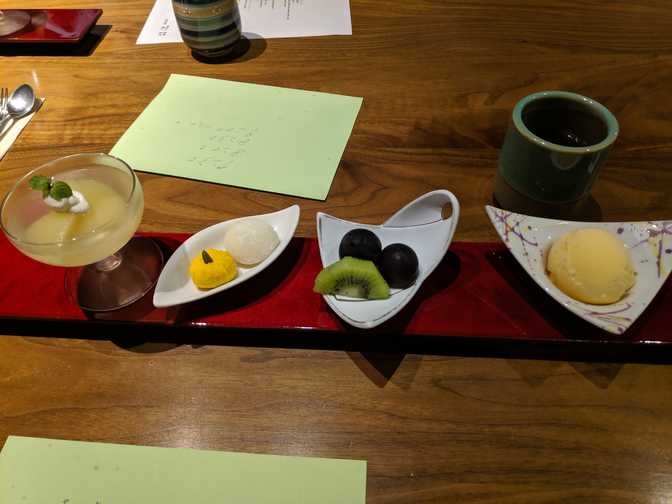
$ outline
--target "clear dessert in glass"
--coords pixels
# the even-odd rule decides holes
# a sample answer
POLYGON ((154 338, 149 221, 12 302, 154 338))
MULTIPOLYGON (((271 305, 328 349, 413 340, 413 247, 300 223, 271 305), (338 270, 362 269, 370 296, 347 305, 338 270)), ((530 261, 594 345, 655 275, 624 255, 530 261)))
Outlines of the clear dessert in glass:
POLYGON ((4 232, 14 246, 26 255, 38 261, 52 265, 70 267, 66 275, 66 287, 83 309, 94 311, 109 311, 131 304, 149 291, 156 282, 163 262, 161 251, 153 240, 144 238, 132 238, 142 219, 144 204, 142 187, 133 170, 122 160, 105 154, 78 154, 57 159, 41 166, 21 178, 4 198, 0 212, 0 222, 4 232))

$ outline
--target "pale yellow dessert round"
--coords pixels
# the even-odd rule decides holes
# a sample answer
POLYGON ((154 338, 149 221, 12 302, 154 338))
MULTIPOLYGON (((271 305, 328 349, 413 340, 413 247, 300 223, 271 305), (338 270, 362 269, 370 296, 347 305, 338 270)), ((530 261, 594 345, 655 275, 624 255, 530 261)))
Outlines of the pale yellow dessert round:
POLYGON ((246 266, 256 265, 266 259, 280 243, 279 237, 272 226, 263 220, 256 218, 248 218, 232 225, 227 231, 223 239, 223 244, 226 250, 229 251, 237 263, 246 266))
POLYGON ((611 304, 620 300, 634 284, 636 276, 628 250, 622 241, 614 235, 602 229, 587 228, 573 231, 564 235, 552 245, 547 258, 547 271, 554 284, 567 295, 581 302, 598 305, 611 304))

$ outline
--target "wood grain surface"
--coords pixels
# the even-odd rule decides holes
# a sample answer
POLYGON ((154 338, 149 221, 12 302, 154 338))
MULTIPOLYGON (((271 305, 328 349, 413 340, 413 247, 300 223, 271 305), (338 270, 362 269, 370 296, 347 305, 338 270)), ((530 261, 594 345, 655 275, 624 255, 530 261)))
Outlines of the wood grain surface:
POLYGON ((672 371, 664 366, 577 363, 311 351, 150 345, 124 350, 111 343, 40 338, 0 338, 1 413, 0 438, 10 434, 151 445, 359 459, 368 460, 368 503, 575 503, 666 503, 672 490, 670 434, 672 403, 669 387, 672 371))
MULTIPOLYGON (((153 0, 102 0, 100 25, 109 27, 91 55, 0 56, 0 85, 11 87, 29 81, 47 101, 0 164, 0 194, 29 169, 61 155, 108 150, 174 72, 359 96, 365 100, 327 201, 320 202, 141 173, 146 200, 142 230, 192 232, 224 219, 278 209, 297 202, 303 207, 299 235, 315 235, 314 213, 319 210, 353 220, 378 224, 408 201, 429 190, 445 187, 458 194, 463 208, 456 240, 496 240, 482 208, 490 199, 498 154, 513 104, 528 93, 548 89, 571 90, 596 98, 616 113, 622 133, 593 191, 606 220, 645 220, 672 217, 672 13, 668 0, 617 1, 467 0, 351 0, 354 36, 254 41, 248 54, 229 64, 209 65, 194 60, 182 44, 138 46, 134 45, 153 0)), ((129 347, 89 339, 84 328, 80 339, 57 339, 52 335, 0 337, 0 440, 11 434, 168 446, 368 459, 368 503, 663 503, 672 496, 672 368, 666 366, 409 355, 387 353, 365 354, 321 351, 150 344, 129 347)), ((81 0, 25 0, 21 7, 93 7, 81 0)))

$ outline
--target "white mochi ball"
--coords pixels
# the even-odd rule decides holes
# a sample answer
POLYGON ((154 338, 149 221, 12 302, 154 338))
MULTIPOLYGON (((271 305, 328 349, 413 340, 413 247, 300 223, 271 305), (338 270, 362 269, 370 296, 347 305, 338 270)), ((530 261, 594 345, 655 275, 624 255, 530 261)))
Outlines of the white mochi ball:
POLYGON ((229 228, 224 237, 224 246, 238 263, 242 265, 253 265, 259 263, 267 258, 277 246, 280 241, 278 236, 274 229, 267 223, 259 219, 251 218, 236 223, 229 228))

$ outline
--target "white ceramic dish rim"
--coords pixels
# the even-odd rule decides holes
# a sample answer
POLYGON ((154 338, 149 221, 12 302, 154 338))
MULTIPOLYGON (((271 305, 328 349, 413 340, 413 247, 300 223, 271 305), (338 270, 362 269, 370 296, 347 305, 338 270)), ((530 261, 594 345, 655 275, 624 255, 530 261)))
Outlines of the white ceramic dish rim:
MULTIPOLYGON (((441 189, 429 192, 413 200, 392 215, 385 223, 380 225, 359 223, 343 219, 321 212, 316 213, 318 242, 320 251, 320 256, 323 267, 328 265, 325 256, 322 237, 322 219, 331 219, 345 224, 354 228, 396 230, 402 231, 411 228, 418 228, 436 226, 450 226, 447 238, 442 247, 442 253, 431 263, 430 267, 422 269, 414 284, 406 289, 395 291, 394 294, 405 292, 409 293, 384 314, 372 320, 362 321, 351 318, 338 307, 335 302, 336 298, 330 295, 323 295, 324 299, 336 314, 351 325, 359 328, 370 329, 388 320, 404 308, 413 298, 424 282, 442 261, 452 242, 459 221, 460 209, 459 201, 451 191, 441 189), (421 206, 423 202, 427 201, 437 196, 444 199, 443 204, 423 213, 426 218, 414 225, 397 226, 388 224, 402 219, 404 215, 421 206), (448 204, 452 206, 452 214, 444 219, 442 213, 443 207, 448 204)), ((355 302, 348 300, 344 302, 355 302)))
MULTIPOLYGON (((436 221, 423 224, 419 224, 414 226, 391 226, 383 224, 379 225, 363 224, 339 218, 322 212, 317 212, 318 238, 321 232, 321 219, 329 219, 343 223, 355 228, 359 228, 373 230, 380 229, 391 230, 401 232, 410 229, 416 229, 434 227, 439 227, 445 225, 443 221, 436 221)), ((407 288, 413 288, 416 284, 421 285, 440 263, 448 250, 454 234, 455 226, 449 233, 447 242, 443 248, 443 254, 439 259, 434 261, 429 269, 420 271, 419 275, 413 285, 407 288)), ((328 266, 323 248, 319 247, 321 260, 323 267, 328 266)), ((406 289, 392 289, 397 291, 401 291, 406 289)))
MULTIPOLYGON (((159 277, 153 300, 154 306, 158 308, 165 308, 200 300, 227 290, 248 281, 271 265, 284 251, 289 244, 295 233, 299 221, 300 207, 296 204, 281 210, 265 214, 252 215, 232 219, 214 224, 205 228, 191 236, 175 250, 164 266, 159 277), (279 236, 280 242, 270 255, 262 262, 252 267, 236 266, 245 271, 245 276, 240 275, 232 281, 215 288, 207 290, 194 290, 191 296, 180 300, 162 301, 162 297, 168 297, 157 290, 162 281, 161 277, 175 269, 173 265, 177 260, 177 254, 180 249, 186 249, 192 243, 197 241, 204 235, 218 233, 220 242, 224 230, 237 222, 253 218, 258 218, 262 219, 279 215, 287 214, 289 226, 289 232, 284 236, 279 236)), ((187 282, 192 282, 189 277, 187 282)), ((183 273, 188 276, 187 272, 183 273)))

